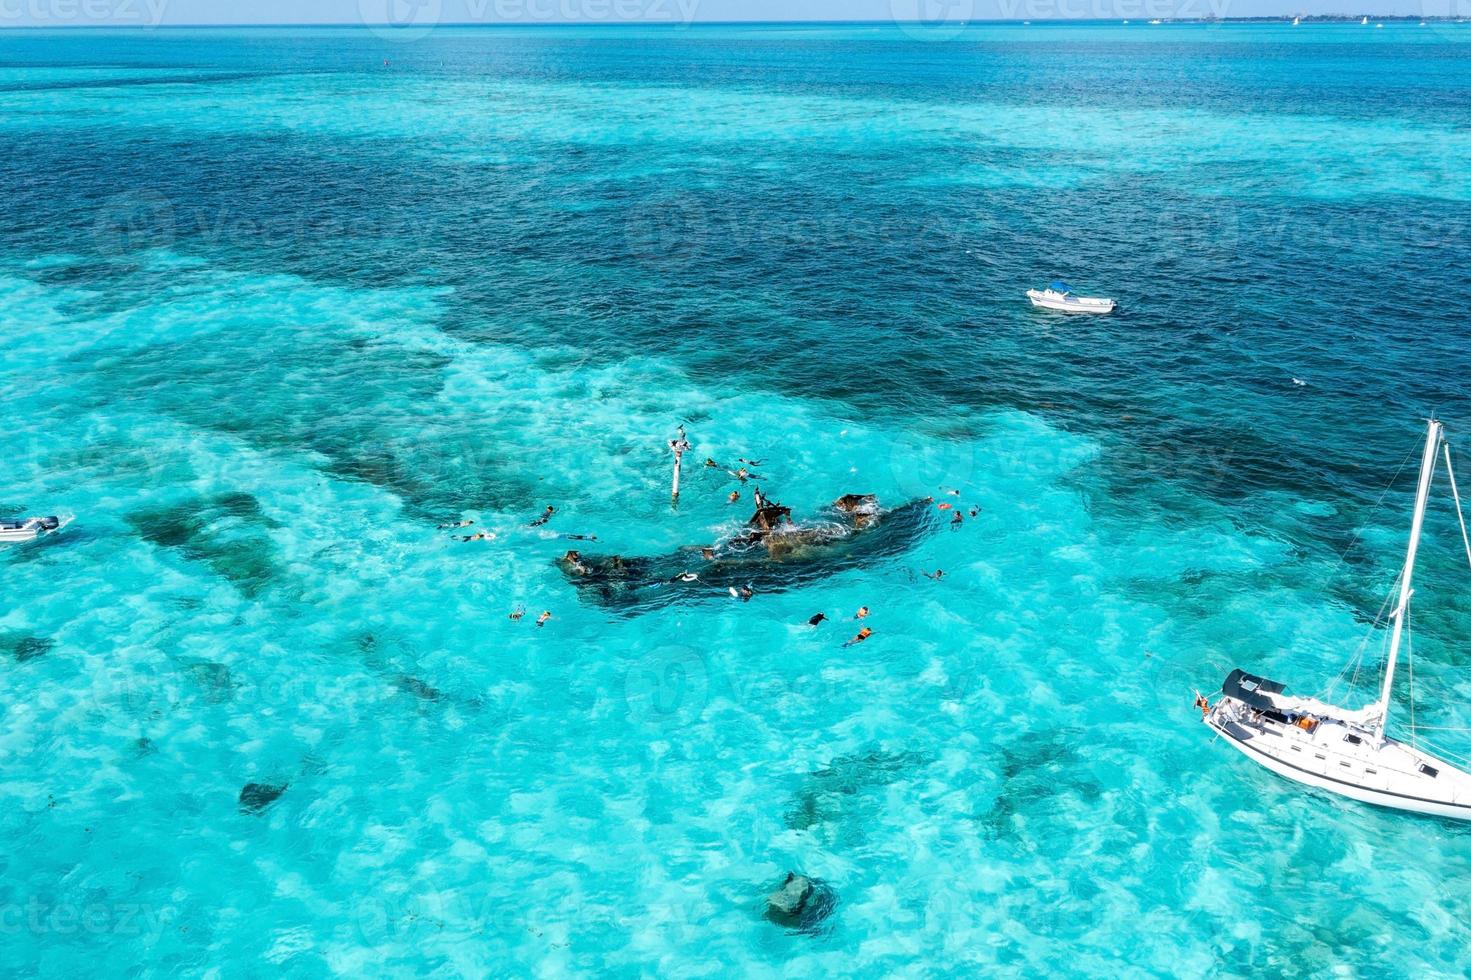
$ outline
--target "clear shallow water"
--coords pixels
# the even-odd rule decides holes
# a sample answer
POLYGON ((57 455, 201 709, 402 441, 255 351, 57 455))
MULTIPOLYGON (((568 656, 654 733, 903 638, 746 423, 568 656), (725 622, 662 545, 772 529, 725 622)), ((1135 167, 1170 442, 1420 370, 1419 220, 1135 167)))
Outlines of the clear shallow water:
MULTIPOLYGON (((0 510, 80 514, 63 535, 0 555, 7 601, 0 623, 1 964, 20 974, 110 970, 505 973, 921 973, 986 969, 1067 973, 1464 973, 1467 833, 1295 791, 1205 738, 1189 699, 1239 663, 1317 688, 1356 648, 1399 560, 1411 489, 1405 477, 1376 505, 1432 410, 1465 427, 1470 29, 1393 26, 1370 34, 1346 27, 980 27, 942 44, 877 27, 452 30, 406 45, 361 30, 0 35, 0 309, 8 432, 0 510), (668 509, 665 441, 685 419, 699 459, 763 458, 764 486, 803 517, 850 490, 896 503, 957 487, 982 516, 926 534, 906 553, 741 604, 721 596, 634 616, 584 601, 552 566, 566 532, 598 534, 597 551, 656 555, 730 533, 749 510, 724 503, 730 482, 694 467, 678 512, 668 509), (761 900, 789 868, 826 879, 840 903, 816 934, 791 934, 761 918, 761 900), (1059 275, 1122 300, 1116 316, 1080 323, 1031 313, 1019 291, 1059 275), (434 524, 466 514, 501 533, 493 543, 452 543, 434 524), (248 782, 288 786, 259 814, 237 803, 248 782), (874 638, 844 650, 866 603, 874 638), (549 502, 560 510, 545 533, 522 526, 549 502)), ((1414 658, 1422 724, 1471 725, 1461 640, 1471 625, 1452 521, 1443 507, 1430 526, 1414 658)))

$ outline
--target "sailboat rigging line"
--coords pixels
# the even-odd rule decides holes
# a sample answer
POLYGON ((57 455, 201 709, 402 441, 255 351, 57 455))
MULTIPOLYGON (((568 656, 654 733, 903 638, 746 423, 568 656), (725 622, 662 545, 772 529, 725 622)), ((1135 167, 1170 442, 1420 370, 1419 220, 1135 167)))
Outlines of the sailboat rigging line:
MULTIPOLYGON (((1363 655, 1370 640, 1384 619, 1385 609, 1393 599, 1398 587, 1398 576, 1394 587, 1384 601, 1353 655, 1329 683, 1320 697, 1325 700, 1331 700, 1332 695, 1346 674, 1353 670, 1347 684, 1350 690, 1356 689, 1363 655)), ((1413 447, 1404 457, 1393 475, 1383 488, 1373 506, 1347 545, 1337 556, 1337 560, 1326 576, 1326 580, 1331 581, 1343 565, 1347 555, 1358 542, 1365 529, 1382 507, 1384 500, 1397 482, 1404 469, 1417 450, 1413 447)))
POLYGON ((1344 664, 1338 673, 1319 696, 1320 700, 1329 701, 1333 699, 1333 693, 1344 679, 1344 675, 1352 671, 1347 683, 1348 690, 1353 692, 1357 687, 1364 654, 1377 629, 1386 618, 1386 609, 1394 599, 1398 590, 1399 576, 1396 576, 1394 583, 1353 654, 1344 664))
MULTIPOLYGON (((1404 458, 1394 474, 1381 492, 1378 499, 1370 511, 1368 517, 1372 518, 1380 509, 1386 497, 1397 481, 1401 473, 1416 451, 1412 449, 1404 458)), ((1343 563, 1349 551, 1356 545, 1368 522, 1367 521, 1356 530, 1349 543, 1338 556, 1338 560, 1328 574, 1328 579, 1331 580, 1343 563)))
POLYGON ((1443 760, 1462 768, 1471 767, 1471 760, 1467 756, 1450 751, 1431 741, 1421 741, 1422 749, 1427 750, 1438 756, 1443 760))
POLYGON ((1471 565, 1471 537, 1468 537, 1467 527, 1463 513, 1458 490, 1451 465, 1451 460, 1448 441, 1442 443, 1445 465, 1451 487, 1459 524, 1468 560, 1468 565, 1471 565))

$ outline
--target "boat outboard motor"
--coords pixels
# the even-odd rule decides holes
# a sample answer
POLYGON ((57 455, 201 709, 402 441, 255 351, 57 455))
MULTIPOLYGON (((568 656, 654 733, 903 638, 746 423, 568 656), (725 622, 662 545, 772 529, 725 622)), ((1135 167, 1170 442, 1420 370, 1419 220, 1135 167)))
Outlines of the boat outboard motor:
POLYGON ((56 516, 48 516, 39 518, 42 528, 47 531, 53 531, 59 528, 60 524, 60 519, 56 516))

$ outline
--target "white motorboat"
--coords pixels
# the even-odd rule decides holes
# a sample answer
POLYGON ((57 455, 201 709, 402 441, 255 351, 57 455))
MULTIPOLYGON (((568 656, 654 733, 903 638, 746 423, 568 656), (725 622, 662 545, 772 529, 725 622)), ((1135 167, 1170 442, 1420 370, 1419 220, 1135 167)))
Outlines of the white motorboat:
MULTIPOLYGON (((1402 737, 1390 737, 1387 731, 1396 667, 1409 627, 1413 574, 1430 487, 1441 454, 1450 483, 1469 561, 1471 548, 1441 424, 1431 419, 1424 449, 1406 559, 1397 583, 1397 602, 1384 620, 1392 623, 1380 692, 1374 702, 1354 710, 1313 698, 1288 695, 1285 685, 1236 669, 1223 681, 1221 698, 1213 704, 1197 694, 1204 722, 1244 755, 1285 778, 1360 801, 1423 814, 1471 820, 1471 774, 1425 749, 1411 710, 1409 726, 1402 737)), ((1350 665, 1357 672, 1362 649, 1350 665)))
POLYGON ((1074 295, 1070 287, 1064 282, 1054 282, 1044 290, 1028 290, 1026 294, 1033 306, 1068 313, 1083 313, 1100 314, 1113 312, 1116 304, 1114 299, 1082 297, 1074 295))
POLYGON ((54 515, 44 517, 32 517, 16 521, 6 520, 0 522, 0 543, 10 543, 30 541, 61 528, 66 522, 54 515))

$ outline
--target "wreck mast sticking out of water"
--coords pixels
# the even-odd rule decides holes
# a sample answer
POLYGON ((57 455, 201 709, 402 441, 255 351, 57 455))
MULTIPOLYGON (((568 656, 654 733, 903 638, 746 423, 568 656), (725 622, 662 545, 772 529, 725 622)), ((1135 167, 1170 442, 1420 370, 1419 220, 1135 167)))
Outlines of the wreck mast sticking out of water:
POLYGON ((761 493, 760 489, 756 488, 753 495, 757 509, 748 523, 750 527, 763 534, 773 532, 783 525, 791 523, 791 510, 770 499, 761 493))
POLYGON ((683 453, 692 447, 686 438, 683 424, 678 427, 678 438, 669 441, 669 446, 675 457, 674 462, 672 482, 672 503, 677 504, 679 498, 682 460, 683 453))

